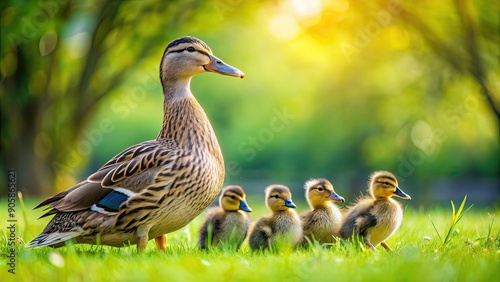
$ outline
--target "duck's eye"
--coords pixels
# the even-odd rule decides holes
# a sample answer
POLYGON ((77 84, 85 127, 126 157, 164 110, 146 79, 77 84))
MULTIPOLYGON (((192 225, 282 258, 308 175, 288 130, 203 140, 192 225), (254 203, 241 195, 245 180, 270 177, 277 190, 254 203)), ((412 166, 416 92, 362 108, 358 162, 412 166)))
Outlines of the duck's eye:
POLYGON ((237 198, 233 195, 231 195, 230 198, 234 200, 237 198))
POLYGON ((189 52, 194 52, 195 50, 195 48, 191 46, 189 47, 188 47, 185 49, 189 52))
POLYGON ((277 195, 271 195, 270 198, 274 198, 278 199, 280 197, 277 195))
POLYGON ((323 187, 318 187, 317 190, 321 192, 324 190, 323 187))

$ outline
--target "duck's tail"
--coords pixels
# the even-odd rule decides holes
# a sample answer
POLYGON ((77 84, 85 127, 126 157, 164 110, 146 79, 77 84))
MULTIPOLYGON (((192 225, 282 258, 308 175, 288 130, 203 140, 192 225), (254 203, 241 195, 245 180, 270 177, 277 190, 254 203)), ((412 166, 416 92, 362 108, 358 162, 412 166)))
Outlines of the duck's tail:
POLYGON ((80 224, 79 215, 81 215, 81 212, 58 212, 56 211, 54 216, 41 233, 34 239, 29 243, 28 247, 32 247, 51 246, 56 247, 63 246, 65 241, 69 240, 76 237, 83 235, 84 230, 80 224))
POLYGON ((29 243, 28 247, 34 247, 51 246, 56 247, 63 246, 65 241, 75 238, 79 236, 83 233, 82 231, 78 231, 60 232, 57 231, 52 233, 47 233, 43 232, 34 239, 29 243))

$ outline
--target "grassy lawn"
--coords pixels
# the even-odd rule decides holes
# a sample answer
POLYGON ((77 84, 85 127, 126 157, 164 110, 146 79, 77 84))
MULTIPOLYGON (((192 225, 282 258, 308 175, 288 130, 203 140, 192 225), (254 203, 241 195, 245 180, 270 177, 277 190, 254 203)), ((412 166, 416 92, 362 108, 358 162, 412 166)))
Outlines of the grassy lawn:
MULTIPOLYGON (((440 281, 500 281, 500 212, 499 208, 487 210, 474 207, 466 213, 453 230, 450 241, 445 245, 441 243, 451 224, 451 207, 441 207, 429 210, 406 209, 403 225, 387 242, 395 251, 388 254, 380 245, 377 253, 343 242, 329 248, 314 246, 307 250, 299 250, 289 253, 270 254, 251 253, 246 245, 237 253, 222 250, 207 252, 196 250, 197 231, 204 217, 199 217, 185 228, 169 235, 167 253, 157 251, 152 240, 144 254, 137 254, 135 247, 116 248, 99 246, 73 245, 56 249, 48 248, 28 249, 21 244, 17 248, 15 274, 8 273, 8 261, 6 257, 9 253, 8 241, 9 231, 2 227, 0 242, 2 251, 0 281, 201 281, 440 281), (431 219, 440 234, 441 239, 436 235, 431 219)), ((31 211, 36 201, 27 201, 26 206, 26 223, 18 201, 16 213, 18 235, 26 244, 42 230, 48 219, 35 220, 43 211, 31 211)), ((254 220, 267 211, 255 201, 248 201, 254 210, 252 216, 254 220)), ((307 204, 298 202, 299 211, 306 209, 307 204)), ((1 219, 6 225, 6 213, 2 210, 1 219)), ((8 206, 3 199, 2 207, 8 206)))

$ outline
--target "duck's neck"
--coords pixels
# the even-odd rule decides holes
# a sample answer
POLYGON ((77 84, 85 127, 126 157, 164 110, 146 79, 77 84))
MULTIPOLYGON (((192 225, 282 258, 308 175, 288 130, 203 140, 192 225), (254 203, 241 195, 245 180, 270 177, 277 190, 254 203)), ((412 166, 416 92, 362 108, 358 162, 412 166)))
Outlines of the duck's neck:
POLYGON ((173 142, 180 147, 189 150, 194 150, 198 152, 207 150, 222 163, 222 156, 217 139, 209 120, 204 111, 190 91, 190 78, 178 80, 167 82, 164 86, 164 117, 162 127, 156 139, 159 141, 168 141, 173 142))
POLYGON ((294 215, 296 214, 295 210, 291 209, 287 209, 283 210, 278 210, 273 212, 273 213, 275 216, 284 215, 294 215))
POLYGON ((311 210, 312 209, 314 210, 319 209, 328 209, 332 207, 333 205, 333 203, 329 202, 313 202, 315 203, 310 203, 311 210))
POLYGON ((392 199, 388 197, 379 197, 375 196, 375 198, 374 196, 375 202, 390 202, 392 199))
POLYGON ((193 96, 190 89, 190 85, 191 77, 183 78, 175 78, 167 76, 166 78, 163 78, 165 82, 162 84, 163 88, 164 98, 165 112, 167 111, 168 103, 171 103, 177 100, 182 100, 186 98, 192 98, 193 96))

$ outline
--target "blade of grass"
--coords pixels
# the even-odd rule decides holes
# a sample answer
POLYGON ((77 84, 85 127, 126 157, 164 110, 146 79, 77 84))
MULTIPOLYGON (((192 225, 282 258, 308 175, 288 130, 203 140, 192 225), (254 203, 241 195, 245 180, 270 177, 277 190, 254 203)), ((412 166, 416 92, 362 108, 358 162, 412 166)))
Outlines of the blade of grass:
POLYGON ((25 225, 24 227, 23 234, 26 234, 26 232, 28 228, 29 224, 27 215, 24 203, 23 196, 22 192, 18 191, 18 197, 20 205, 21 210, 23 217, 25 225))
POLYGON ((465 195, 463 200, 460 206, 458 211, 457 212, 455 216, 455 220, 458 221, 460 218, 457 219, 457 217, 462 217, 460 216, 461 214, 467 198, 467 195, 465 195))
POLYGON ((443 241, 433 221, 432 220, 431 218, 431 223, 441 243, 443 242, 443 241))
POLYGON ((455 202, 451 201, 452 211, 452 224, 456 223, 455 222, 455 216, 456 216, 454 203, 455 202))
POLYGON ((465 205, 467 197, 467 195, 465 195, 460 206, 459 210, 455 213, 455 207, 453 201, 451 201, 453 213, 452 223, 447 232, 445 239, 443 243, 443 246, 450 242, 451 240, 451 236, 453 231, 460 220, 465 214, 465 213, 471 209, 473 205, 472 205, 464 211, 462 213, 463 208, 465 205))

